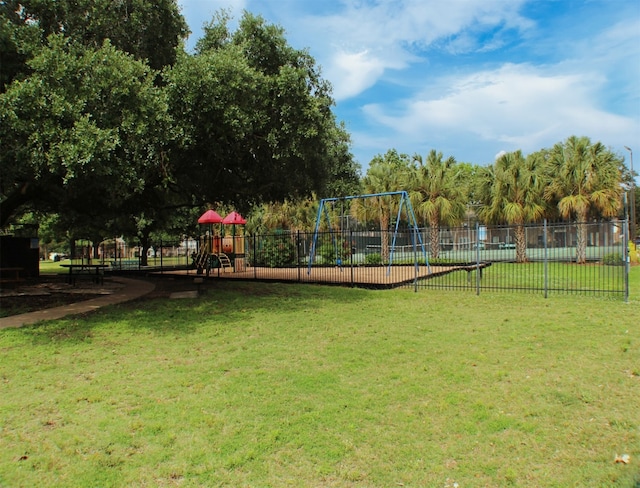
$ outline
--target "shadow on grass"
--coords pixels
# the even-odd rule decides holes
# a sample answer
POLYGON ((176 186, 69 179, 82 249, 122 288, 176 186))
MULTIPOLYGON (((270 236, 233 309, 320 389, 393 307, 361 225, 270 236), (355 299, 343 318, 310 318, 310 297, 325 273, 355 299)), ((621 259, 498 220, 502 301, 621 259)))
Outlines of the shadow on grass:
POLYGON ((349 289, 342 287, 313 285, 248 282, 213 282, 205 287, 203 292, 198 298, 180 299, 157 298, 122 304, 119 308, 125 313, 133 311, 136 321, 130 325, 135 328, 145 328, 160 332, 193 332, 202 324, 228 326, 233 325, 240 326, 257 315, 267 312, 272 313, 293 314, 325 307, 329 304, 337 306, 341 304, 373 298, 372 292, 360 289, 349 289))
POLYGON ((203 326, 212 327, 241 327, 261 313, 295 314, 326 307, 328 303, 339 308, 340 304, 374 299, 376 292, 361 289, 319 285, 223 281, 206 283, 201 294, 196 298, 170 299, 171 292, 194 290, 192 282, 176 283, 161 289, 150 296, 103 308, 91 313, 38 324, 22 329, 25 333, 32 335, 33 344, 60 343, 73 344, 91 342, 94 328, 109 326, 127 329, 152 331, 157 334, 194 334, 203 326))

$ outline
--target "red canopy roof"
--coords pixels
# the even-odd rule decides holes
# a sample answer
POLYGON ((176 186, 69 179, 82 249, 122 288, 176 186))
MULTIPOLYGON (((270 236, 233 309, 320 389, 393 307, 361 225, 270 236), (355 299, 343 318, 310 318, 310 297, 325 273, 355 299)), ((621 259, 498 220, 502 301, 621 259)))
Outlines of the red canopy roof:
POLYGON ((223 224, 235 224, 242 225, 246 224, 246 219, 245 219, 238 213, 234 211, 233 211, 227 215, 222 221, 223 224))
POLYGON ((222 223, 223 221, 222 217, 218 213, 213 210, 207 210, 198 220, 198 224, 211 224, 222 223))

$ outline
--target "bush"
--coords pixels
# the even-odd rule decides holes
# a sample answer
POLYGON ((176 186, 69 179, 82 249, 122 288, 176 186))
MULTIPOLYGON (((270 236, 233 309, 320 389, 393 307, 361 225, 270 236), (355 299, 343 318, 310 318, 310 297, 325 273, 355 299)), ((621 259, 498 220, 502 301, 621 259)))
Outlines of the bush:
POLYGON ((251 253, 251 261, 256 266, 263 266, 275 268, 296 264, 296 252, 295 241, 288 236, 268 236, 264 238, 256 250, 251 253))
POLYGON ((317 251, 317 255, 321 257, 323 264, 337 264, 337 259, 340 259, 342 264, 346 264, 346 261, 351 257, 351 247, 348 242, 341 239, 336 239, 336 244, 331 240, 326 241, 320 245, 317 251))
POLYGON ((609 265, 616 266, 623 265, 624 261, 622 256, 619 252, 615 252, 613 253, 607 254, 603 256, 603 260, 602 261, 604 265, 609 265))
MULTIPOLYGON (((633 263, 639 263, 640 265, 640 245, 636 245, 634 242, 630 241, 629 244, 629 253, 630 261, 633 263)), ((639 243, 640 243, 640 238, 637 238, 639 243)))
POLYGON ((375 254, 370 254, 365 256, 365 264, 370 265, 381 265, 382 263, 382 258, 380 253, 373 253, 375 254))

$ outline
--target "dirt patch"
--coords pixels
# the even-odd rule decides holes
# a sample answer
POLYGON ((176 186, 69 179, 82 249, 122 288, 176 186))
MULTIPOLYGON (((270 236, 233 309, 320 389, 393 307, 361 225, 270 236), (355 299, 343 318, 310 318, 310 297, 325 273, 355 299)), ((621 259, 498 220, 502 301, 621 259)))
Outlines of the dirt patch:
POLYGON ((65 280, 58 277, 44 276, 36 279, 28 279, 22 282, 19 287, 4 288, 0 290, 0 317, 4 317, 66 305, 96 298, 102 295, 110 294, 124 285, 107 279, 102 283, 95 283, 88 281, 79 283, 75 286, 68 284, 65 280))
POLYGON ((70 304, 95 298, 97 295, 93 293, 89 294, 79 293, 53 293, 46 295, 30 295, 4 296, 0 297, 0 317, 6 317, 26 313, 47 309, 70 304))
MULTIPOLYGON (((0 290, 0 317, 5 317, 67 305, 92 299, 112 293, 124 285, 115 278, 106 277, 103 283, 96 284, 88 280, 74 286, 67 284, 64 278, 43 276, 37 279, 30 279, 23 282, 19 288, 12 287, 0 290)), ((191 279, 185 279, 169 277, 143 277, 144 281, 152 281, 155 285, 155 289, 146 296, 142 299, 167 298, 173 293, 198 289, 191 279)))

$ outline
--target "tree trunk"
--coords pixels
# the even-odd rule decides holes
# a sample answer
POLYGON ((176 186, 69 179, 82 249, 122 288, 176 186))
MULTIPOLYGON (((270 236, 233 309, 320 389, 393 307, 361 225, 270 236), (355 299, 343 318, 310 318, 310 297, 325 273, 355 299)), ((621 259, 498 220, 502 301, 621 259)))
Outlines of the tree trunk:
POLYGON ((514 231, 515 235, 516 253, 516 263, 524 263, 528 261, 526 250, 527 246, 525 228, 523 224, 516 224, 514 231))
POLYGON ((429 229, 430 247, 431 259, 436 259, 439 257, 440 245, 439 224, 439 220, 436 218, 430 220, 429 223, 430 228, 429 229))
POLYGON ((75 239, 73 236, 69 241, 69 246, 70 252, 69 256, 72 261, 75 257, 76 259, 76 244, 75 239))
POLYGON ((92 244, 91 255, 91 259, 96 262, 98 262, 101 256, 100 251, 101 237, 97 236, 92 236, 91 240, 92 244))
POLYGON ((144 233, 140 239, 140 247, 141 249, 139 258, 140 260, 140 266, 148 266, 148 258, 147 256, 150 245, 149 240, 149 233, 144 233))
POLYGON ((584 215, 578 215, 578 220, 576 224, 577 229, 576 254, 576 264, 586 264, 587 231, 587 223, 586 214, 584 215))
POLYGON ((383 210, 380 215, 381 244, 381 257, 382 263, 387 264, 389 263, 390 254, 389 237, 388 224, 389 226, 389 217, 385 211, 383 210))

